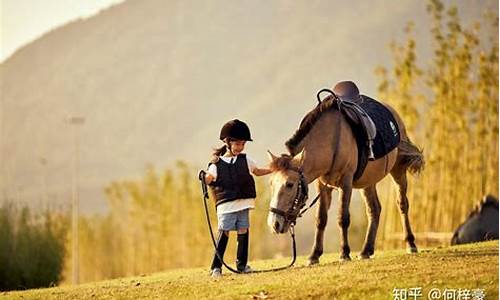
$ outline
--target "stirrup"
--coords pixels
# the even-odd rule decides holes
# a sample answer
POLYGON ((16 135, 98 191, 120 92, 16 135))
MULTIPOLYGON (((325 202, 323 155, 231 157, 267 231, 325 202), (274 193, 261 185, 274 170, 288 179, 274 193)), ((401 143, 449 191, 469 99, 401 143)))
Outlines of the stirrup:
POLYGON ((369 153, 368 158, 370 161, 374 161, 375 159, 375 158, 372 147, 373 146, 369 145, 369 153))

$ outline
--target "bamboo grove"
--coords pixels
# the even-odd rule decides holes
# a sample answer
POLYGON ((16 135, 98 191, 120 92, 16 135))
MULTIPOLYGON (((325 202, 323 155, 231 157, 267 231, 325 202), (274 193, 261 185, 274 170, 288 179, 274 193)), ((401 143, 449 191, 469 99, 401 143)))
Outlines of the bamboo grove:
MULTIPOLYGON (((158 175, 152 166, 148 167, 143 178, 139 180, 115 181, 106 188, 106 193, 111 212, 105 216, 80 218, 80 262, 79 275, 82 282, 111 278, 152 273, 167 269, 208 265, 213 254, 213 246, 209 236, 200 185, 193 167, 179 161, 175 169, 168 169, 158 175)), ((288 240, 272 237, 266 225, 267 209, 267 201, 263 201, 268 192, 262 181, 257 179, 258 197, 255 210, 251 215, 251 236, 250 251, 251 259, 271 257, 277 252, 288 252, 288 240), (258 238, 258 242, 251 242, 258 238)), ((71 279, 71 245, 68 241, 64 278, 71 279)), ((231 236, 227 254, 227 262, 232 264, 235 259, 235 236, 231 236)), ((212 199, 209 199, 209 210, 211 217, 213 230, 216 231, 217 221, 213 207, 212 199)))
MULTIPOLYGON (((487 14, 484 19, 469 26, 462 24, 456 7, 445 8, 439 0, 428 1, 427 9, 432 21, 431 35, 433 51, 431 60, 424 62, 418 61, 417 42, 413 36, 413 26, 410 22, 406 28, 406 41, 402 44, 393 43, 391 47, 394 61, 392 69, 380 67, 376 70, 379 80, 379 97, 397 109, 407 124, 410 137, 423 148, 426 161, 425 170, 410 183, 410 211, 412 224, 421 244, 448 241, 450 234, 467 216, 470 211, 485 194, 498 195, 498 12, 487 14)), ((383 206, 387 210, 382 216, 379 244, 401 245, 392 241, 402 236, 394 233, 402 232, 399 214, 395 206, 395 192, 387 185, 386 190, 382 192, 383 206)))

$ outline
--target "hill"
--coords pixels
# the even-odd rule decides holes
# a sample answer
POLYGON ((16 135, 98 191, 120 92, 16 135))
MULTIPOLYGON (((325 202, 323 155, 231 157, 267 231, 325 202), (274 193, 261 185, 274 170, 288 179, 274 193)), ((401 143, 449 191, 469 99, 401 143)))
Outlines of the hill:
MULTIPOLYGON (((389 41, 403 35, 403 28, 408 20, 416 20, 416 35, 428 34, 428 20, 423 2, 407 2, 392 6, 389 14, 386 0, 341 2, 327 1, 292 3, 288 1, 216 2, 143 0, 125 2, 107 9, 92 17, 74 21, 50 32, 22 48, 1 64, 0 141, 0 193, 16 201, 37 201, 45 199, 68 204, 71 192, 72 160, 74 156, 74 136, 71 126, 64 121, 69 116, 83 116, 86 123, 77 131, 80 147, 80 188, 83 212, 101 211, 105 206, 103 188, 113 180, 141 175, 147 162, 162 168, 179 159, 187 161, 198 167, 204 167, 212 146, 218 146, 218 130, 225 121, 236 117, 248 121, 255 141, 248 146, 248 152, 262 164, 266 159, 265 150, 284 151, 283 142, 291 136, 304 114, 315 106, 315 92, 342 79, 355 79, 365 94, 376 96, 376 82, 373 72, 377 65, 386 65, 390 62, 389 41)), ((497 10, 497 4, 486 1, 481 5, 464 1, 458 2, 466 20, 476 19, 488 5, 497 10)))
MULTIPOLYGON (((370 260, 339 263, 337 254, 329 254, 324 256, 320 265, 312 267, 304 267, 306 257, 300 257, 292 269, 278 272, 246 275, 225 274, 222 279, 215 281, 210 278, 206 269, 183 269, 131 278, 124 278, 101 282, 28 291, 1 293, 0 299, 180 299, 186 298, 207 299, 304 299, 316 298, 335 299, 393 299, 393 292, 395 288, 409 291, 414 288, 420 288, 423 296, 416 299, 426 299, 429 292, 434 289, 438 289, 442 295, 445 291, 458 295, 459 289, 475 293, 479 290, 483 291, 486 299, 498 299, 498 272, 499 254, 498 241, 477 244, 422 250, 419 254, 409 255, 399 251, 376 252, 376 257, 370 260)), ((252 262, 252 266, 257 269, 287 264, 287 259, 252 262)))

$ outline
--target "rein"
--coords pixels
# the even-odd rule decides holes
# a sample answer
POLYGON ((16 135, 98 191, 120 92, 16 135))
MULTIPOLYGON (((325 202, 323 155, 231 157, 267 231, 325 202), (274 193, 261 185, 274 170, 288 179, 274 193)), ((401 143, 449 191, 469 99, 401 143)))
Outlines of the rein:
MULTIPOLYGON (((217 246, 213 232, 209 214, 208 210, 207 199, 209 199, 208 190, 207 186, 205 182, 205 171, 201 170, 198 177, 201 183, 206 219, 213 245, 217 256, 224 266, 229 270, 234 273, 243 274, 243 272, 235 269, 226 264, 222 257, 218 251, 217 246)), ((288 265, 281 267, 262 270, 254 270, 250 273, 261 273, 277 271, 284 270, 289 268, 293 266, 296 260, 296 246, 294 225, 292 224, 289 231, 291 236, 292 242, 292 254, 293 252, 292 261, 288 265)))
MULTIPOLYGON (((320 192, 305 209, 302 209, 306 204, 308 197, 308 186, 303 173, 302 168, 291 168, 291 170, 298 172, 300 178, 293 204, 286 212, 282 210, 273 207, 269 207, 269 211, 284 217, 286 221, 290 221, 290 227, 289 231, 292 242, 292 261, 287 265, 282 267, 260 270, 255 270, 251 273, 263 273, 284 270, 293 266, 296 260, 296 248, 295 231, 294 227, 298 218, 302 217, 305 212, 314 206, 322 194, 320 192)), ((206 218, 215 253, 224 266, 233 273, 244 273, 227 265, 218 251, 217 246, 213 232, 208 210, 207 199, 209 199, 208 190, 205 180, 205 171, 201 170, 198 175, 201 184, 206 218)), ((343 102, 334 92, 329 89, 322 89, 317 94, 318 105, 331 96, 338 103, 343 102), (325 92, 331 94, 331 95, 322 100, 320 95, 325 92)), ((335 161, 335 159, 333 159, 332 166, 335 161)))

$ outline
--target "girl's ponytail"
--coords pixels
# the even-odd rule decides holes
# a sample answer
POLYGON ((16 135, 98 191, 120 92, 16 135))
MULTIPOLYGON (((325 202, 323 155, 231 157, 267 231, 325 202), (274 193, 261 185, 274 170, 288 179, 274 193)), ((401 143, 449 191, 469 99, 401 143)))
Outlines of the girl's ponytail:
POLYGON ((230 147, 230 142, 235 141, 235 139, 230 137, 228 137, 223 140, 225 144, 225 145, 222 146, 218 148, 214 148, 213 156, 213 160, 216 161, 218 160, 218 157, 224 155, 228 150, 231 146, 230 147))
POLYGON ((227 151, 228 149, 227 145, 224 145, 218 148, 214 148, 213 150, 214 150, 212 154, 212 158, 211 162, 214 163, 218 161, 219 160, 219 156, 223 156, 227 151))
POLYGON ((225 145, 222 146, 214 149, 213 156, 216 157, 224 155, 227 151, 227 146, 225 145))

